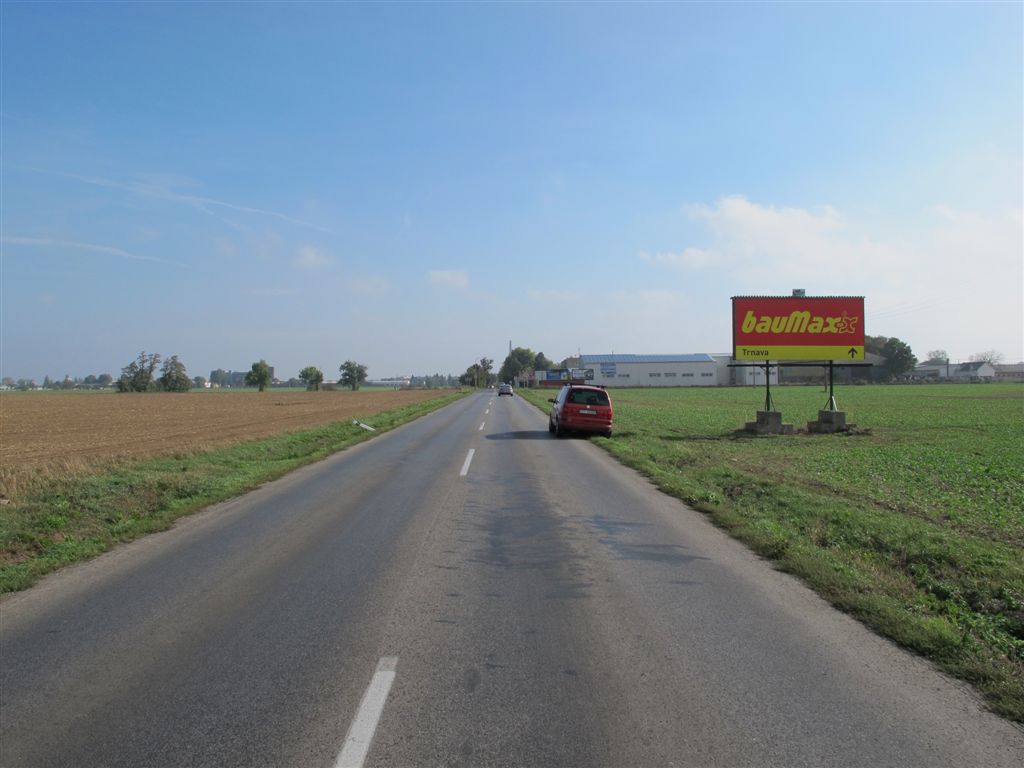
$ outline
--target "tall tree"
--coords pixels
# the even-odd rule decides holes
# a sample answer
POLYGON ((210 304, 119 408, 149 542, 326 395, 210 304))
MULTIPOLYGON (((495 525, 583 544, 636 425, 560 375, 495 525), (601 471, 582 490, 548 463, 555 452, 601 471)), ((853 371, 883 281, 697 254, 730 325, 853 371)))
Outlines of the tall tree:
POLYGON ((105 373, 98 376, 97 381, 100 386, 107 387, 113 383, 113 379, 112 375, 108 373, 105 373))
POLYGON ((515 347, 506 358, 499 372, 498 377, 500 381, 506 382, 510 382, 521 374, 526 371, 532 371, 534 368, 536 355, 530 349, 519 347, 515 347))
POLYGON ((305 384, 307 391, 319 391, 321 385, 323 381, 323 372, 314 366, 308 366, 299 371, 299 379, 305 384))
POLYGON ((943 349, 936 349, 928 352, 925 362, 934 364, 939 363, 949 363, 949 356, 947 351, 943 349))
POLYGON ((895 337, 889 337, 882 348, 881 354, 885 359, 884 370, 891 377, 899 376, 912 371, 918 360, 913 354, 909 345, 895 337))
POLYGON ((366 380, 367 376, 367 366, 363 365, 351 360, 347 360, 339 367, 340 377, 340 383, 345 386, 350 388, 354 391, 358 390, 360 384, 366 380))
POLYGON ((538 352, 535 358, 534 365, 534 371, 545 371, 550 369, 553 367, 553 363, 545 357, 542 352, 538 352))
POLYGON ((155 373, 160 364, 161 358, 159 354, 154 353, 149 355, 142 350, 137 359, 122 369, 122 374, 118 382, 118 391, 123 392, 144 392, 155 388, 155 373))
POLYGON ((494 383, 492 379, 496 378, 491 372, 493 368, 494 360, 484 357, 482 357, 477 365, 479 369, 481 377, 481 380, 478 386, 483 387, 489 387, 494 383))
POLYGON ((250 371, 246 373, 245 382, 246 386, 257 386, 259 392, 264 392, 271 381, 270 367, 265 360, 261 360, 253 363, 250 371))
POLYGON ((187 373, 185 365, 180 361, 177 355, 173 355, 165 361, 161 370, 161 374, 159 382, 163 390, 169 392, 188 392, 192 386, 192 382, 187 373))
POLYGON ((467 368, 466 372, 459 377, 459 383, 468 386, 477 387, 481 387, 482 371, 479 362, 475 362, 467 368))
POLYGON ((883 336, 875 336, 865 335, 865 352, 878 355, 883 355, 883 350, 888 338, 883 336))

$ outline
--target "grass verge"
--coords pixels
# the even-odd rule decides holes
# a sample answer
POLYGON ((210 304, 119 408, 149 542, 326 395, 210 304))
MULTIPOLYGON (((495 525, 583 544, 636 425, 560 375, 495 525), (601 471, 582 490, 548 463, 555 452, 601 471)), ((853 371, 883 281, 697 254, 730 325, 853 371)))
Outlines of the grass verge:
MULTIPOLYGON (((760 389, 700 388, 612 390, 617 435, 592 440, 623 463, 649 477, 661 490, 686 502, 783 570, 795 574, 832 603, 885 636, 935 662, 941 669, 976 686, 993 710, 1017 722, 1024 722, 1024 474, 1024 388, 1019 385, 948 385, 929 387, 852 387, 841 392, 842 405, 860 428, 854 434, 751 437, 735 432, 760 406, 760 389)), ((773 391, 777 407, 792 421, 815 418, 825 396, 814 387, 783 387, 773 391)), ((546 413, 550 391, 519 391, 546 413)))
POLYGON ((176 519, 213 504, 242 494, 258 486, 447 405, 463 395, 460 391, 420 403, 363 417, 378 430, 374 434, 346 420, 315 428, 242 443, 211 451, 184 453, 144 460, 110 462, 86 474, 48 477, 0 508, 0 593, 25 589, 47 573, 105 552, 116 544, 170 527, 176 519))

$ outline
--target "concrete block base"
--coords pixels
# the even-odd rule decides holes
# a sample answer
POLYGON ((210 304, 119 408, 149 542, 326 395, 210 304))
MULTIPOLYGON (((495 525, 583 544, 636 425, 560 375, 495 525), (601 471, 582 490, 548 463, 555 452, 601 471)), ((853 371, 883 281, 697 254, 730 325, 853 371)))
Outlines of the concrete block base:
POLYGON ((792 424, 783 424, 781 412, 777 411, 757 411, 757 421, 746 423, 745 431, 758 435, 779 434, 787 435, 796 433, 792 424))
POLYGON ((845 412, 841 411, 819 410, 818 421, 808 421, 808 433, 815 433, 824 434, 847 431, 846 416, 845 412))

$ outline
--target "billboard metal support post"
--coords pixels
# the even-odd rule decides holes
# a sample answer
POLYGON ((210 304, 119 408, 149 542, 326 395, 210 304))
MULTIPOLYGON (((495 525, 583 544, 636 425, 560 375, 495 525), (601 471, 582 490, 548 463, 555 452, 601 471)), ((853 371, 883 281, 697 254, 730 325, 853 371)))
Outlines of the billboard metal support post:
POLYGON ((836 401, 834 395, 834 361, 829 360, 828 363, 829 397, 825 410, 834 411, 838 410, 836 401))
POLYGON ((766 390, 765 405, 764 409, 767 413, 775 410, 774 403, 771 395, 770 382, 770 372, 771 364, 767 362, 764 365, 766 381, 766 390))

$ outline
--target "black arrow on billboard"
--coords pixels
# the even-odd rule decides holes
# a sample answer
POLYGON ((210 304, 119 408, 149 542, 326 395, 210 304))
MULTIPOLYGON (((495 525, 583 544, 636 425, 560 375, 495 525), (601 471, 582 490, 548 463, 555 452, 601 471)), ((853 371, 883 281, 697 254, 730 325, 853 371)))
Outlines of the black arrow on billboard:
POLYGON ((857 354, 857 352, 856 348, 852 347, 848 350, 848 353, 851 358, 855 358, 857 354))

